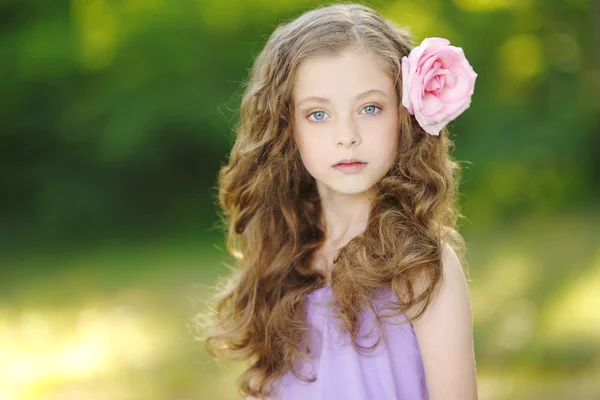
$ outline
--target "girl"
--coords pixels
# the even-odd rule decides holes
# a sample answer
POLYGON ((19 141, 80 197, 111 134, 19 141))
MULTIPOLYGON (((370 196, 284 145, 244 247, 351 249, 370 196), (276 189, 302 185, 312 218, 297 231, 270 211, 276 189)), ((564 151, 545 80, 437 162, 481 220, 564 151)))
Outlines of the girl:
POLYGON ((458 165, 450 156, 452 146, 445 125, 469 107, 476 75, 459 48, 451 46, 445 38, 429 38, 413 49, 411 36, 370 8, 351 4, 339 4, 312 10, 275 30, 254 64, 242 102, 236 140, 228 162, 219 174, 219 200, 228 229, 228 250, 240 263, 219 293, 206 348, 215 356, 232 356, 249 362, 238 383, 242 394, 254 398, 291 399, 477 399, 470 302, 462 264, 465 244, 456 230, 458 165))

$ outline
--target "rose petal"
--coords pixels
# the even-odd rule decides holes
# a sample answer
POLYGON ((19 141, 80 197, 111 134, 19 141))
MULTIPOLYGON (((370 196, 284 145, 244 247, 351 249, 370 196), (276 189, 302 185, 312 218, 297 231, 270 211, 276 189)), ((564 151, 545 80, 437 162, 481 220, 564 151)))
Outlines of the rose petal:
POLYGON ((461 63, 465 68, 465 69, 470 77, 471 79, 471 83, 470 88, 469 95, 472 95, 474 92, 474 88, 476 79, 478 75, 473 69, 473 67, 469 64, 467 60, 466 59, 461 63))
POLYGON ((420 110, 415 110, 415 114, 414 115, 417 121, 421 127, 424 127, 428 125, 429 123, 429 121, 427 117, 422 114, 420 110))
POLYGON ((416 47, 411 50, 408 56, 408 60, 411 66, 411 69, 415 70, 418 63, 418 61, 421 57, 421 55, 426 49, 425 47, 421 47, 421 45, 416 47))
POLYGON ((413 107, 409 94, 410 90, 409 84, 411 80, 409 76, 409 72, 410 64, 408 59, 405 55, 402 60, 402 105, 407 108, 408 111, 411 115, 414 114, 413 107))
POLYGON ((447 105, 436 114, 429 117, 430 121, 436 121, 434 122, 445 121, 450 121, 455 119, 462 114, 465 110, 469 108, 471 103, 471 99, 470 98, 464 102, 460 103, 455 103, 447 105))
POLYGON ((457 78, 455 74, 448 70, 444 70, 442 73, 444 74, 445 80, 445 87, 451 88, 455 87, 457 82, 457 78))
POLYGON ((447 69, 450 66, 456 63, 461 63, 461 58, 457 52, 452 49, 452 46, 448 48, 439 49, 435 51, 427 51, 421 56, 419 64, 422 70, 427 71, 430 69, 432 64, 436 62, 440 62, 443 64, 443 68, 447 69))
POLYGON ((426 83, 425 87, 425 91, 428 92, 436 94, 436 95, 444 88, 445 84, 445 75, 444 71, 439 71, 426 83))
POLYGON ((452 66, 449 71, 454 75, 456 81, 454 86, 444 88, 438 96, 446 103, 457 102, 464 100, 464 98, 469 96, 469 92, 472 86, 472 80, 467 71, 461 66, 452 66))
POLYGON ((456 119, 458 116, 462 114, 465 110, 469 108, 471 103, 471 99, 469 98, 470 99, 463 104, 462 104, 460 108, 452 113, 448 115, 447 119, 452 120, 456 119))
POLYGON ((420 109, 422 103, 423 91, 423 84, 418 75, 416 75, 412 82, 410 82, 408 95, 414 110, 415 109, 420 109))
POLYGON ((432 79, 437 75, 439 75, 440 71, 440 70, 436 68, 431 70, 423 77, 424 88, 427 87, 427 86, 432 79))
POLYGON ((430 37, 424 39, 418 47, 422 47, 424 51, 429 52, 435 52, 441 49, 445 48, 450 45, 450 41, 445 38, 434 37, 430 37))
POLYGON ((434 115, 440 111, 445 105, 438 97, 430 93, 426 93, 423 100, 423 104, 422 111, 424 115, 430 116, 434 115))
POLYGON ((428 133, 432 135, 439 136, 440 131, 451 121, 443 121, 441 122, 428 124, 422 127, 428 133))

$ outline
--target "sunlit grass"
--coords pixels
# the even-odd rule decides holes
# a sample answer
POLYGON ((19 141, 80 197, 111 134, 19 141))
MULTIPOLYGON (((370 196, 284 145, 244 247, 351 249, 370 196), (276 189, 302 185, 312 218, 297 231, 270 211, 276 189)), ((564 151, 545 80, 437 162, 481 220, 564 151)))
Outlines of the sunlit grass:
POLYGON ((238 398, 233 383, 237 369, 226 363, 218 364, 209 361, 189 325, 201 299, 209 294, 199 284, 213 280, 224 268, 211 238, 181 242, 170 241, 122 246, 107 246, 48 257, 45 253, 12 260, 13 268, 21 271, 20 286, 7 285, 6 296, 9 300, 0 311, 0 400, 64 399, 112 399, 116 400, 189 398, 194 399, 217 399, 238 398))
POLYGON ((575 399, 590 400, 599 398, 600 390, 597 377, 600 376, 600 370, 598 366, 579 371, 575 373, 564 370, 542 369, 536 369, 517 365, 505 370, 500 371, 496 368, 491 368, 483 366, 478 369, 478 386, 479 398, 483 400, 510 400, 514 399, 539 400, 571 400, 575 399))
POLYGON ((10 318, 3 318, 0 339, 6 348, 0 355, 0 387, 11 393, 21 393, 25 395, 36 392, 38 388, 52 382, 87 379, 121 369, 143 369, 157 365, 164 356, 166 349, 170 347, 167 342, 172 334, 151 317, 142 315, 124 307, 110 309, 86 308, 61 312, 46 310, 24 310, 10 318))
POLYGON ((571 337, 589 340, 597 344, 596 348, 600 353, 600 247, 592 264, 557 291, 556 296, 552 299, 542 320, 544 329, 547 333, 544 339, 553 342, 558 342, 566 340, 571 337))

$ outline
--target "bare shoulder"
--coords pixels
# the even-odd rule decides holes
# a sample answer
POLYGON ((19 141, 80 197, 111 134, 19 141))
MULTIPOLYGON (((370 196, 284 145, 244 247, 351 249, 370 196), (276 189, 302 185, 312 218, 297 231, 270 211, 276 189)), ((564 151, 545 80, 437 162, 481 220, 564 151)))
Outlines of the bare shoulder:
MULTIPOLYGON (((448 244, 444 244, 442 249, 441 260, 442 264, 441 268, 442 272, 441 283, 439 290, 433 294, 433 300, 440 296, 458 295, 461 293, 468 296, 467 279, 461 262, 459 257, 453 248, 448 244)), ((423 271, 419 271, 410 281, 413 287, 415 297, 417 297, 427 290, 431 284, 428 274, 423 271)), ((421 305, 415 304, 408 314, 412 316, 416 315, 420 309, 421 305)))
POLYGON ((442 254, 443 280, 450 280, 449 285, 459 285, 458 289, 467 288, 467 280, 463 266, 455 250, 448 244, 444 244, 442 254))
POLYGON ((445 399, 464 399, 468 400, 477 399, 476 377, 472 329, 472 313, 467 281, 463 268, 458 256, 451 246, 445 244, 442 254, 442 265, 443 275, 441 285, 434 299, 421 317, 413 323, 423 360, 430 400, 445 399))

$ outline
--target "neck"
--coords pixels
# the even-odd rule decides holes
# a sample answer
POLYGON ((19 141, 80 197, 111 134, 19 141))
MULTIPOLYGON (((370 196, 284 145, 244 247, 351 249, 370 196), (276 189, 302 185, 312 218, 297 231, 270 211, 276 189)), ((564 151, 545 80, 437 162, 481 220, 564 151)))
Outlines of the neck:
POLYGON ((329 190, 319 190, 323 213, 322 217, 326 228, 326 241, 336 247, 341 247, 357 235, 361 234, 365 230, 367 225, 372 198, 371 193, 366 192, 355 194, 343 194, 329 190))

